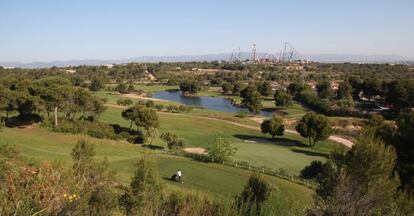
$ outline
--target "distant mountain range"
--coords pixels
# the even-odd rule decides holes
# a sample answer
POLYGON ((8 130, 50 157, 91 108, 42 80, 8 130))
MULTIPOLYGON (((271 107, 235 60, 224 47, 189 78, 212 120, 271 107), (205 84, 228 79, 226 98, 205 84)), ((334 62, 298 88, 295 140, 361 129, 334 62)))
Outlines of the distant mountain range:
MULTIPOLYGON (((23 62, 0 62, 0 66, 7 67, 35 68, 50 67, 54 66, 61 67, 69 66, 88 65, 118 64, 132 62, 147 62, 151 63, 156 62, 174 62, 197 61, 229 60, 231 55, 230 53, 224 53, 220 54, 194 55, 168 56, 145 56, 128 59, 108 60, 91 59, 60 61, 38 62, 21 63, 23 62)), ((314 54, 312 55, 305 55, 305 57, 313 61, 318 62, 335 63, 333 62, 341 63, 345 62, 360 63, 391 63, 414 62, 414 58, 410 58, 396 55, 365 55, 343 54, 314 54)), ((241 59, 245 59, 249 58, 250 53, 241 53, 241 59)), ((267 55, 267 53, 258 53, 259 58, 267 55)))

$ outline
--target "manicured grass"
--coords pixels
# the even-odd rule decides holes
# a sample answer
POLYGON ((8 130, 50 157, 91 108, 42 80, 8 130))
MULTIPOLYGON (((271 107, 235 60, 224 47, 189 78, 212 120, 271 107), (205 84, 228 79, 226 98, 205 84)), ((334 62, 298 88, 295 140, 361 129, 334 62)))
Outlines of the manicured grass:
MULTIPOLYGON (((298 118, 304 115, 308 110, 301 105, 295 101, 293 101, 292 105, 289 106, 289 107, 282 109, 279 108, 277 109, 281 111, 279 112, 286 112, 287 114, 287 115, 283 117, 288 118, 298 118)), ((276 108, 274 100, 271 98, 267 98, 262 100, 262 104, 264 109, 272 109, 276 110, 276 108)))
MULTIPOLYGON (((169 131, 173 132, 186 140, 187 147, 200 147, 207 148, 219 133, 230 141, 232 145, 239 149, 234 157, 235 160, 246 161, 256 166, 265 166, 274 169, 283 169, 290 173, 297 175, 301 169, 308 165, 311 161, 316 160, 325 161, 328 154, 337 144, 331 141, 326 141, 318 143, 316 147, 311 148, 306 146, 307 140, 298 135, 286 133, 282 138, 272 141, 269 136, 264 136, 259 130, 259 126, 257 130, 246 128, 221 121, 197 118, 197 116, 189 115, 173 115, 169 113, 159 113, 160 123, 159 133, 169 131), (247 142, 245 140, 254 141, 256 143, 247 142)), ((122 109, 109 107, 101 116, 100 120, 104 122, 120 124, 121 126, 128 127, 130 123, 120 117, 122 109)), ((158 139, 153 144, 164 146, 163 142, 158 139)))
MULTIPOLYGON (((28 129, 15 129, 5 128, 0 134, 0 145, 5 144, 15 145, 18 150, 24 155, 30 157, 42 160, 57 160, 65 162, 68 166, 71 165, 70 153, 72 148, 81 137, 96 145, 96 158, 99 160, 107 158, 111 168, 117 171, 116 175, 117 179, 127 185, 133 172, 133 162, 138 158, 143 156, 151 158, 156 162, 160 175, 165 186, 169 190, 176 190, 200 192, 210 196, 219 198, 230 197, 240 193, 250 174, 249 171, 227 166, 217 164, 196 162, 186 158, 176 156, 155 154, 154 151, 148 150, 138 146, 118 141, 96 139, 80 135, 75 135, 51 132, 44 128, 35 127, 28 129), (181 169, 184 174, 184 184, 176 183, 167 180, 177 169, 181 169)), ((283 195, 288 199, 296 200, 305 206, 309 204, 312 191, 304 187, 279 178, 269 177, 283 195)))

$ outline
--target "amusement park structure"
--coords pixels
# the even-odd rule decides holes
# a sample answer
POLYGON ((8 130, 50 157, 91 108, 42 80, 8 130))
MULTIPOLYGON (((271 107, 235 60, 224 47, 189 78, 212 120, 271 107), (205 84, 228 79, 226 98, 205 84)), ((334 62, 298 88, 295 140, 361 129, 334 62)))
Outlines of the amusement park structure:
POLYGON ((288 62, 305 63, 309 63, 310 61, 311 60, 307 59, 300 54, 289 42, 285 42, 282 48, 278 54, 272 54, 266 53, 259 57, 256 44, 253 44, 252 49, 249 56, 246 58, 242 58, 242 53, 239 47, 237 51, 231 53, 230 60, 230 62, 240 62, 255 63, 262 64, 283 63, 288 62))

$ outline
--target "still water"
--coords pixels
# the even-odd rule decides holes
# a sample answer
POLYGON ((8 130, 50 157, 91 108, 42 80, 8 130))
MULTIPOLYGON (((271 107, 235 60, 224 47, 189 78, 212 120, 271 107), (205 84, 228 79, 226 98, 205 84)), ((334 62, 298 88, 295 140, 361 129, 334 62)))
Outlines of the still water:
MULTIPOLYGON (((232 104, 230 100, 220 97, 198 96, 185 96, 181 94, 181 91, 160 91, 158 92, 154 92, 152 97, 154 98, 166 100, 173 101, 187 105, 200 106, 209 109, 217 111, 237 113, 241 110, 248 111, 247 109, 237 107, 232 104)), ((259 115, 270 117, 272 116, 272 112, 268 111, 261 111, 259 115)))

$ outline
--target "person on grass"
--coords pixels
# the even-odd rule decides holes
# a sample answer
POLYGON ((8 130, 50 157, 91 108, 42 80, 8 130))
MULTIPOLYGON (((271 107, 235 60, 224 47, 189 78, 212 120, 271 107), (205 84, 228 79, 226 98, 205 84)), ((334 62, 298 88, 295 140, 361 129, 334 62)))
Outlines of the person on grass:
POLYGON ((178 169, 177 174, 176 174, 178 178, 178 181, 181 182, 182 182, 181 177, 182 179, 182 173, 180 169, 178 169))

